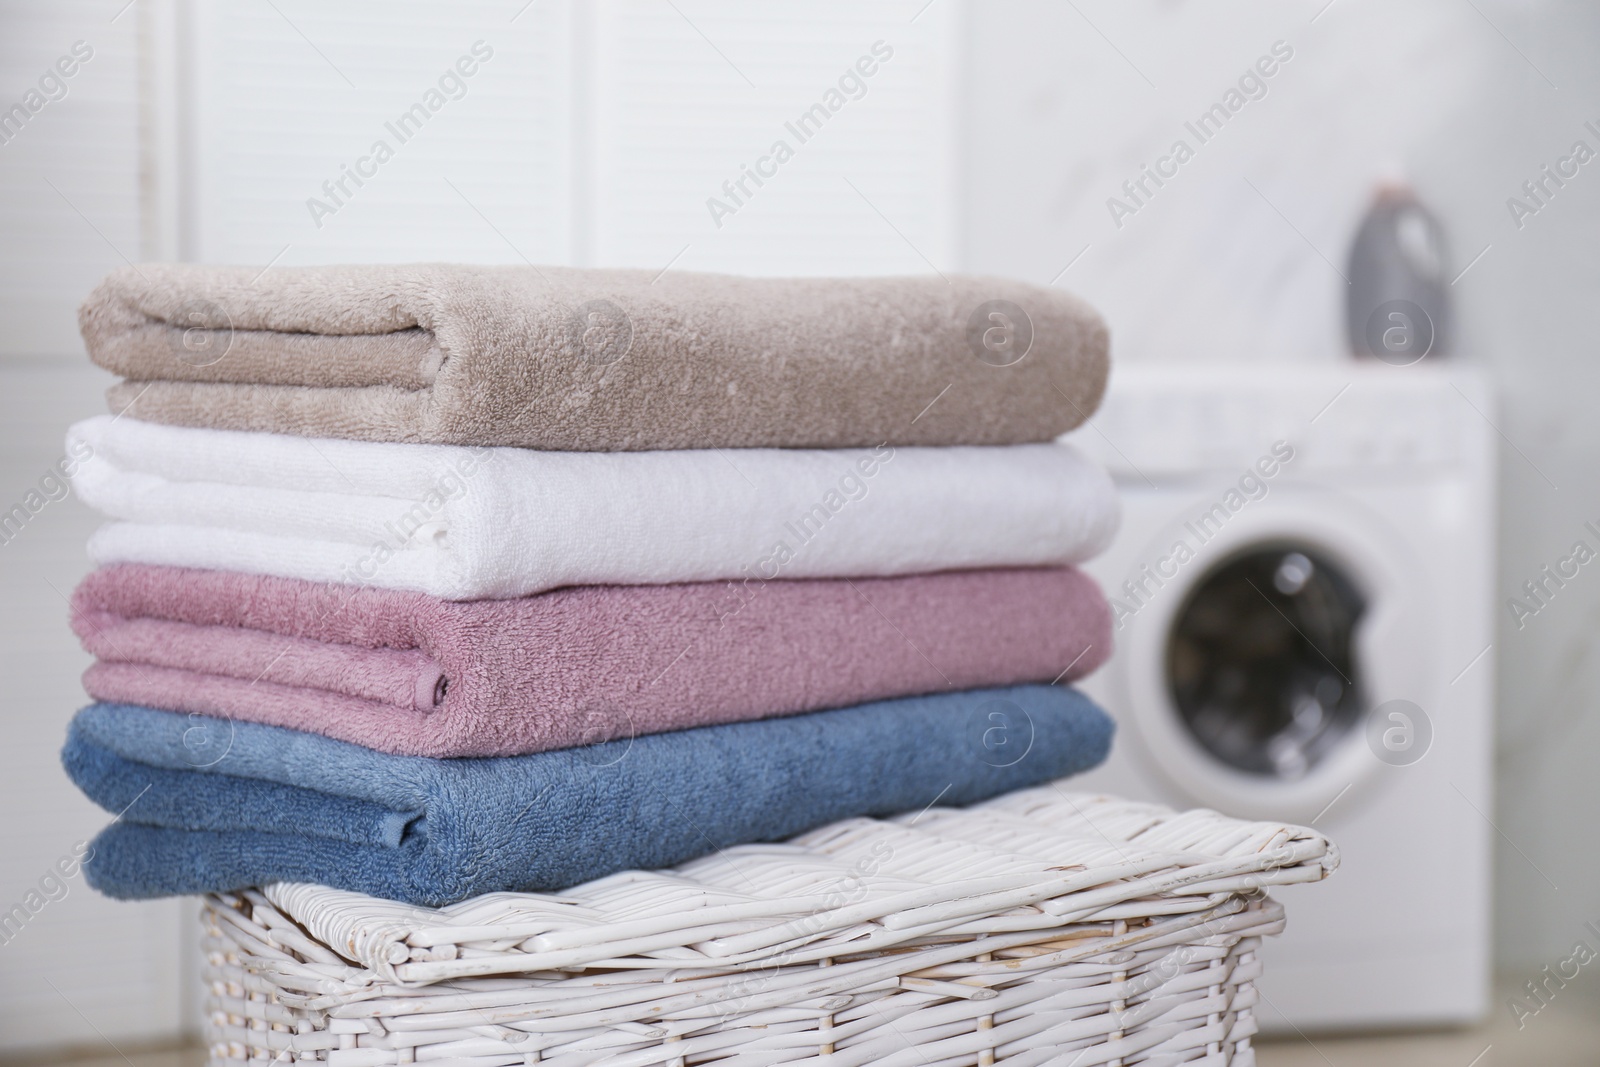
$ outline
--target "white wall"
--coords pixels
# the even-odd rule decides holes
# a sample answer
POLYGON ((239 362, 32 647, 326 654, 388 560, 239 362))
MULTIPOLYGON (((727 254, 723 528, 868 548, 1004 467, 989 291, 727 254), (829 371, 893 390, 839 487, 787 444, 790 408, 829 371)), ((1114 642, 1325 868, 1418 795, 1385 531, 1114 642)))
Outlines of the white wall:
MULTIPOLYGON (((1461 355, 1495 371, 1502 394, 1500 600, 1569 549, 1587 519, 1600 519, 1600 423, 1590 411, 1600 367, 1593 358, 1593 294, 1600 289, 1600 165, 1589 166, 1519 231, 1504 202, 1580 137, 1600 148, 1582 122, 1600 119, 1600 73, 1593 61, 1600 11, 1580 3, 1438 0, 1204 4, 1183 0, 1077 0, 1075 7, 1037 0, 1001 0, 972 10, 966 35, 972 92, 966 114, 964 268, 1069 286, 1100 306, 1112 324, 1114 359, 1127 362, 1330 361, 1343 358, 1340 269, 1373 178, 1398 165, 1446 223, 1458 271, 1487 246, 1488 252, 1454 287, 1461 355), (1277 39, 1295 49, 1260 99, 1250 103, 1135 215, 1115 226, 1105 202, 1277 39)), ((1600 573, 1588 569, 1519 632, 1501 604, 1498 657, 1500 738, 1497 856, 1497 946, 1502 965, 1531 972, 1568 954, 1583 921, 1600 918, 1600 851, 1588 846, 1599 807, 1600 673, 1593 654, 1600 606, 1600 573)))
MULTIPOLYGON (((1594 294, 1600 291, 1600 257, 1594 253, 1600 230, 1600 171, 1591 164, 1518 231, 1504 202, 1545 163, 1554 164, 1579 137, 1600 148, 1600 139, 1583 128, 1586 120, 1600 127, 1600 71, 1594 61, 1600 10, 1577 2, 1529 7, 1505 3, 1502 27, 1560 88, 1554 90, 1514 58, 1504 86, 1484 85, 1478 115, 1502 114, 1486 135, 1470 120, 1449 131, 1449 142, 1469 145, 1456 179, 1463 191, 1455 208, 1494 244, 1470 295, 1483 358, 1498 370, 1503 397, 1501 597, 1507 598, 1581 538, 1597 545, 1582 525, 1600 518, 1600 424, 1591 407, 1600 387, 1594 328, 1594 294)), ((1520 630, 1503 606, 1498 649, 1501 667, 1500 829, 1505 833, 1500 868, 1499 946, 1504 959, 1525 963, 1528 974, 1569 955, 1583 921, 1600 920, 1600 852, 1592 846, 1600 789, 1595 763, 1600 745, 1600 677, 1594 655, 1600 632, 1600 575, 1590 566, 1520 630)))

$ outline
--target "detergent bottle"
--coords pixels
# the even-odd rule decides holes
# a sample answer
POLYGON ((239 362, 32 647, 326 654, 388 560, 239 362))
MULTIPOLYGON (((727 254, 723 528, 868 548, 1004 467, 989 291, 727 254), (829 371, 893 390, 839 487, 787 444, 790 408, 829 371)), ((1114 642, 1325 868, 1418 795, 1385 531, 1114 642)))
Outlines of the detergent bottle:
POLYGON ((1357 232, 1349 254, 1346 318, 1348 341, 1356 358, 1372 358, 1401 367, 1448 353, 1450 342, 1449 286, 1443 230, 1436 217, 1422 205, 1411 188, 1401 180, 1391 178, 1379 184, 1374 199, 1357 232))

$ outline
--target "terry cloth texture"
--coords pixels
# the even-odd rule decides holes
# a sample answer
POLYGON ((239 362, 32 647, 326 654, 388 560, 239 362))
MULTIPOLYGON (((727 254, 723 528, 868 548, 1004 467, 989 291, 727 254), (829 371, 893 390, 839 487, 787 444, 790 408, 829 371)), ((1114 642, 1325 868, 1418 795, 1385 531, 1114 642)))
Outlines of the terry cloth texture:
POLYGON ((80 327, 93 361, 129 380, 110 391, 111 410, 171 424, 355 439, 604 451, 737 447, 1004 444, 1047 441, 1077 426, 1096 408, 1107 378, 1108 333, 1097 313, 1070 294, 1015 281, 964 277, 777 279, 649 271, 453 265, 405 265, 260 268, 148 263, 111 273, 81 306, 80 327))
POLYGON ((83 684, 94 699, 247 720, 318 733, 389 753, 441 757, 515 755, 712 724, 820 710, 919 693, 1077 679, 1100 665, 1111 652, 1111 611, 1092 579, 1073 568, 968 571, 894 578, 571 588, 515 600, 450 602, 420 594, 219 572, 125 564, 94 571, 73 594, 73 628, 97 660, 83 684))
POLYGON ((69 455, 92 453, 73 478, 83 500, 117 520, 94 534, 88 548, 96 563, 123 561, 225 570, 420 591, 453 600, 518 597, 568 585, 649 584, 737 579, 880 576, 960 569, 1065 565, 1091 558, 1107 544, 1117 524, 1117 499, 1108 474, 1067 444, 841 450, 696 450, 629 453, 578 453, 356 442, 166 426, 101 415, 69 431, 69 455))
POLYGON ((620 743, 497 759, 435 760, 387 755, 313 734, 134 707, 92 705, 74 718, 62 759, 71 777, 97 804, 122 816, 94 840, 94 861, 84 867, 91 884, 114 897, 137 898, 227 890, 282 881, 312 882, 434 907, 488 892, 556 890, 625 869, 667 866, 738 843, 780 839, 836 820, 975 801, 1085 770, 1105 758, 1114 727, 1102 711, 1065 687, 1029 686, 916 697, 797 716, 660 734, 620 743))

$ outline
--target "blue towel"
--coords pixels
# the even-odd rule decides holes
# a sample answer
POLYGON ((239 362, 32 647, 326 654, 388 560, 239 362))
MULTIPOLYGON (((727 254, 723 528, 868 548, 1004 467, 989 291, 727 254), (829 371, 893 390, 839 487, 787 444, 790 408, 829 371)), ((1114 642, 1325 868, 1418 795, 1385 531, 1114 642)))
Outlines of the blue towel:
POLYGON ((93 886, 116 898, 140 898, 236 889, 278 881, 312 882, 433 907, 488 892, 556 890, 622 870, 668 866, 738 843, 781 839, 842 818, 921 809, 933 803, 964 804, 1085 770, 1105 759, 1114 726, 1103 712, 1071 688, 1034 685, 913 697, 797 716, 706 727, 566 750, 495 759, 435 759, 393 756, 310 733, 123 705, 93 704, 74 717, 62 758, 69 775, 93 800, 120 817, 97 837, 86 875, 93 886))

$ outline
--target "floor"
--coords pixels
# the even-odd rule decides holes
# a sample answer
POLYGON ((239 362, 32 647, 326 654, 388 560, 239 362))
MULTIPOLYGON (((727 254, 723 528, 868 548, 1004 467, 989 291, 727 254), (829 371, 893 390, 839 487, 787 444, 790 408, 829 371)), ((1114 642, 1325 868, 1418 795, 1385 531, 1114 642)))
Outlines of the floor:
POLYGON ((1435 1033, 1353 1037, 1317 1035, 1264 1040, 1258 1044, 1258 1067, 1600 1067, 1600 983, 1585 975, 1565 988, 1536 1015, 1523 1018, 1521 1029, 1507 1004, 1516 985, 1510 980, 1501 983, 1488 1022, 1472 1029, 1435 1033))
MULTIPOLYGON (((1511 987, 1506 987, 1496 1001, 1498 1008, 1487 1024, 1472 1029, 1438 1033, 1371 1036, 1314 1035, 1267 1039, 1258 1044, 1258 1067, 1543 1067, 1600 1067, 1600 991, 1575 982, 1536 1016, 1525 1019, 1521 1030, 1505 1005, 1511 987)), ((83 1049, 79 1055, 0 1060, 3 1067, 205 1067, 205 1052, 197 1047, 137 1050, 130 1047, 119 1052, 108 1046, 102 1049, 83 1049)))
POLYGON ((1321 1036, 1263 1041, 1258 1047, 1258 1067, 1595 1067, 1600 1064, 1600 1008, 1595 1008, 1587 1018, 1535 1019, 1520 1033, 1507 1015, 1507 1025, 1492 1025, 1465 1031, 1435 1034, 1332 1038, 1321 1036))

